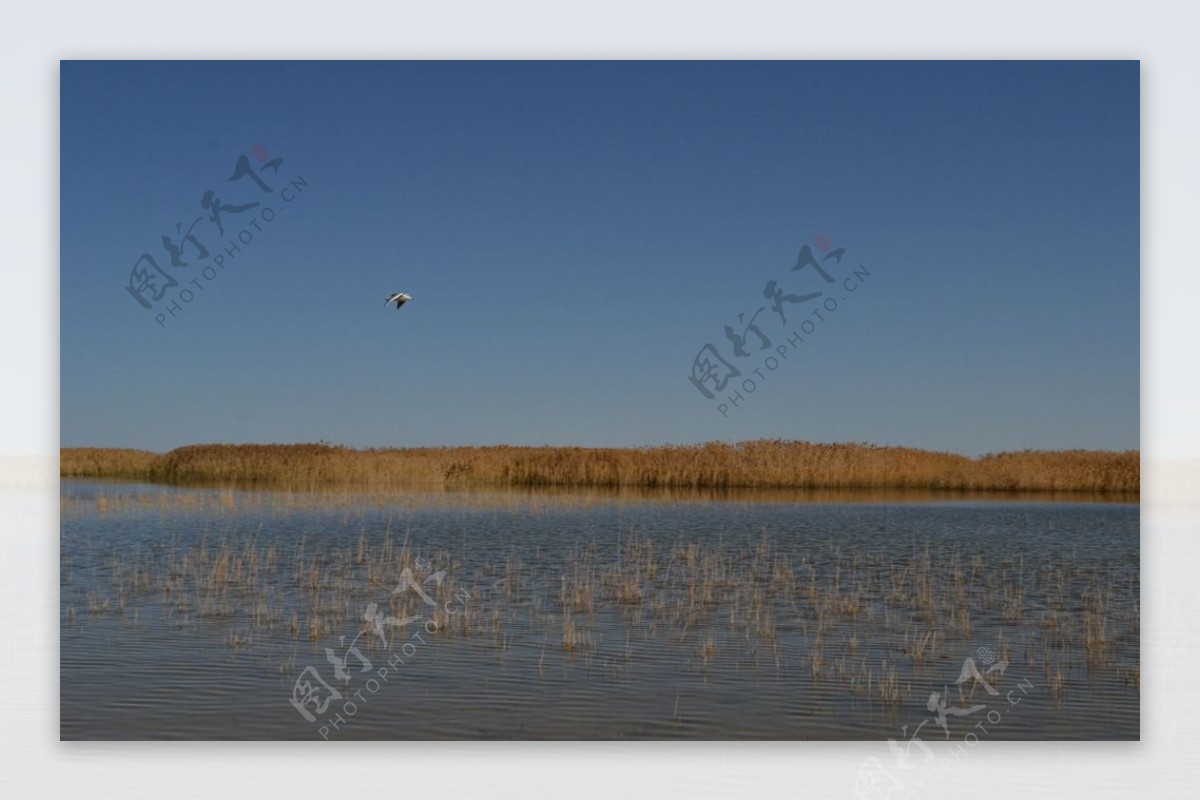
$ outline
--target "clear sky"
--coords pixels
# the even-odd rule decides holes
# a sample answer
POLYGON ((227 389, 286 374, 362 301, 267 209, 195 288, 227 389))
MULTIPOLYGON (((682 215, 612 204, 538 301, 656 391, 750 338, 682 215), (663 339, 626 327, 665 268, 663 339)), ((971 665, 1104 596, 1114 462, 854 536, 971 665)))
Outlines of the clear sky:
POLYGON ((1139 444, 1139 64, 1133 62, 62 62, 61 72, 61 443, 161 450, 198 442, 334 442, 364 447, 470 444, 637 445, 774 438, 897 444, 972 454, 1022 448, 1137 448, 1139 444), (698 353, 708 343, 740 373, 710 400, 689 381, 698 353), (786 326, 763 294, 769 280, 794 297, 820 291, 820 298, 782 305, 786 326), (763 306, 756 320, 770 347, 750 331, 739 358, 724 328, 738 331, 763 306), (810 268, 791 270, 806 244, 823 260, 831 285, 810 268), (382 303, 396 289, 416 298, 398 311, 382 303), (135 266, 157 283, 133 280, 149 310, 128 289, 135 266), (181 247, 175 267, 162 237, 181 247), (812 316, 829 299, 837 311, 812 316), (224 232, 209 218, 216 204, 224 232))

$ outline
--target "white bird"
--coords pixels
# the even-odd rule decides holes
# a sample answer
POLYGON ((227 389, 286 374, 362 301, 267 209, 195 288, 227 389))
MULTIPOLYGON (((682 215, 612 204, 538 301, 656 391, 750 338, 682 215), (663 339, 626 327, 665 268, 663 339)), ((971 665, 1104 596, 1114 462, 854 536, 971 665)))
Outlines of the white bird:
POLYGON ((407 301, 412 300, 412 296, 403 292, 395 292, 387 297, 385 301, 385 306, 394 302, 397 309, 404 305, 407 301))

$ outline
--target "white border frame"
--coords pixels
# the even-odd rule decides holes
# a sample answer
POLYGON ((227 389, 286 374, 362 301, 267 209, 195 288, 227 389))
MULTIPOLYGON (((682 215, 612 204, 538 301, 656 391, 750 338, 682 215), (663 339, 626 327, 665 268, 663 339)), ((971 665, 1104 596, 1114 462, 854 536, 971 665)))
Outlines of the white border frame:
POLYGON ((1 793, 24 796, 231 797, 486 796, 509 797, 850 797, 862 760, 880 754, 879 744, 807 743, 228 743, 59 743, 58 738, 58 100, 59 58, 1129 58, 1142 60, 1143 146, 1143 596, 1143 722, 1141 743, 985 743, 926 793, 928 797, 1103 797, 1196 795, 1200 694, 1192 689, 1200 642, 1193 614, 1200 598, 1192 567, 1200 554, 1200 446, 1194 349, 1200 341, 1197 202, 1200 166, 1195 144, 1200 73, 1200 3, 1026 2, 989 5, 942 2, 713 3, 558 2, 340 3, 292 2, 210 2, 176 6, 155 2, 63 3, 8 7, 3 49, 5 190, 0 196, 0 220, 6 221, 5 278, 0 324, 6 392, 0 394, 0 511, 6 551, 0 567, 5 722, 0 726, 1 793))

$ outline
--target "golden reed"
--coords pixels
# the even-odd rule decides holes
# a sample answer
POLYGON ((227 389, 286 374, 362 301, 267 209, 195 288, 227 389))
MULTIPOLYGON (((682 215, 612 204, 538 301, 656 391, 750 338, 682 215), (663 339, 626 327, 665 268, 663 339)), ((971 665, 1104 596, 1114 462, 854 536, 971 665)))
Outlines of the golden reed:
POLYGON ((732 444, 720 443, 636 448, 528 447, 505 446, 433 448, 359 449, 321 444, 271 445, 191 445, 162 454, 127 449, 61 448, 61 477, 119 478, 176 483, 230 482, 288 487, 485 486, 522 486, 732 488, 808 488, 1136 492, 1140 489, 1140 451, 1025 451, 990 454, 976 458, 949 453, 862 444, 817 444, 799 441, 763 440, 732 444))

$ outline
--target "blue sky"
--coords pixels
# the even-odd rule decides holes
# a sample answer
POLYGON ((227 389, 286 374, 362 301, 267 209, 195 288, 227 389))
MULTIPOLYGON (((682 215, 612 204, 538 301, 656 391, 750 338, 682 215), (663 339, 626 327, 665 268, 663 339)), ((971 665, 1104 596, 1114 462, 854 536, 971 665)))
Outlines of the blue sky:
POLYGON ((364 447, 469 444, 637 445, 774 438, 897 444, 972 454, 1022 448, 1137 448, 1139 444, 1139 65, 1129 62, 62 62, 61 72, 61 443, 161 450, 196 442, 335 442, 364 447), (698 352, 709 342, 741 373, 710 401, 688 381, 698 352), (145 310, 125 288, 143 252, 179 283, 145 310), (836 281, 827 286, 812 269, 791 270, 803 245, 822 257, 819 235, 846 254, 823 265, 836 281), (749 334, 745 359, 736 356, 723 330, 767 305, 756 319, 771 348, 749 334), (786 327, 762 294, 772 278, 788 293, 823 292, 816 301, 786 305, 786 327), (193 232, 210 257, 185 246, 175 268, 160 239, 199 218, 193 232), (223 236, 200 203, 210 188, 228 206, 258 202, 251 210, 222 213, 223 236), (814 330, 768 373, 762 364, 807 318, 814 330), (243 155, 272 192, 230 177, 243 155), (383 297, 396 289, 416 296, 400 311, 383 308, 383 297), (869 272, 850 294, 843 282, 861 265, 869 272), (809 315, 828 298, 839 304, 823 321, 809 315), (212 259, 234 243, 241 247, 219 270, 212 259))

